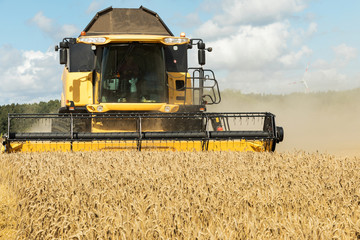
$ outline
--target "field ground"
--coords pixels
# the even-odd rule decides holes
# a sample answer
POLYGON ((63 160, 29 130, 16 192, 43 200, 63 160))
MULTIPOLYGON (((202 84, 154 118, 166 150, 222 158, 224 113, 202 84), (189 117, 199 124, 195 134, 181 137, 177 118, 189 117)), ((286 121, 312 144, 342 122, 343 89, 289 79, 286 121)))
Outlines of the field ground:
POLYGON ((297 93, 283 96, 250 94, 244 94, 227 90, 222 93, 223 99, 220 105, 209 107, 209 111, 230 112, 266 111, 276 114, 277 125, 284 126, 285 140, 277 146, 277 153, 192 152, 164 153, 156 152, 68 153, 9 154, 1 155, 0 168, 0 239, 187 239, 360 239, 360 129, 360 88, 349 91, 305 94, 297 93))
POLYGON ((276 153, 192 152, 171 152, 167 153, 153 152, 121 152, 10 154, 0 156, 0 239, 16 238, 21 239, 157 239, 162 238, 197 239, 353 239, 360 238, 360 157, 341 157, 318 153, 308 153, 301 151, 276 153))

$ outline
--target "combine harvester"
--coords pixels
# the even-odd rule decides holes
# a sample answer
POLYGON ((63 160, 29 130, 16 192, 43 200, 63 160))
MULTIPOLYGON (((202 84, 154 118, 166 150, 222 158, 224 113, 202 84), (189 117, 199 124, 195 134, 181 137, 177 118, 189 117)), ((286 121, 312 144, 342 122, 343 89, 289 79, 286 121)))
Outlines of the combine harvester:
POLYGON ((60 63, 65 65, 62 77, 63 87, 61 98, 61 107, 58 114, 8 114, 8 132, 3 143, 3 152, 83 151, 106 150, 124 150, 233 151, 274 151, 276 144, 283 140, 283 129, 275 125, 275 115, 266 112, 230 113, 214 113, 206 112, 206 105, 217 104, 221 101, 218 83, 212 70, 204 69, 206 51, 211 52, 211 48, 206 46, 202 39, 189 39, 183 34, 176 38, 156 13, 142 6, 138 9, 107 8, 97 13, 78 38, 65 38, 55 49, 60 54, 60 63), (188 51, 192 49, 197 49, 199 67, 188 68, 188 51))

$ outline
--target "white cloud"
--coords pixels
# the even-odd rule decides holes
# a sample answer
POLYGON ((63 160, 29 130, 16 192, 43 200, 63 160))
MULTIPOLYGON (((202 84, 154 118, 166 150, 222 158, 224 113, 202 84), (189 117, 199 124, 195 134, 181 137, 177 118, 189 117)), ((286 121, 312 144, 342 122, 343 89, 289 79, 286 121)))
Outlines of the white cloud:
POLYGON ((256 93, 277 94, 281 94, 293 92, 305 92, 305 87, 302 81, 305 79, 309 88, 310 92, 316 92, 333 90, 346 90, 360 87, 360 81, 359 74, 346 74, 339 72, 339 70, 335 68, 331 68, 321 69, 315 68, 311 65, 307 74, 304 73, 305 67, 300 71, 282 69, 278 71, 255 71, 237 70, 231 71, 226 75, 221 78, 220 85, 221 89, 239 89, 243 93, 256 93))
POLYGON ((335 55, 333 59, 317 59, 314 63, 310 65, 310 69, 308 74, 307 79, 309 86, 312 91, 342 90, 345 90, 360 87, 360 82, 359 73, 357 72, 350 71, 347 67, 350 63, 358 58, 358 50, 345 44, 341 44, 332 48, 335 55))
POLYGON ((309 26, 306 34, 308 37, 313 35, 313 34, 317 32, 318 27, 317 23, 313 22, 311 22, 309 26))
POLYGON ((30 21, 35 24, 43 31, 47 33, 49 33, 53 32, 53 26, 54 24, 52 19, 48 18, 42 14, 44 13, 40 11, 40 12, 37 13, 30 21))
POLYGON ((103 6, 104 0, 93 0, 90 4, 87 10, 86 11, 87 14, 89 14, 100 11, 101 9, 102 4, 103 6))
MULTIPOLYGON (((219 4, 215 16, 205 22, 195 31, 193 35, 203 38, 207 45, 213 47, 213 52, 207 55, 207 67, 214 69, 217 74, 221 88, 227 88, 238 89, 245 93, 271 93, 280 94, 298 91, 304 91, 303 81, 305 66, 317 52, 305 43, 318 34, 318 25, 313 17, 305 27, 300 27, 304 24, 294 24, 293 17, 305 9, 307 0, 224 0, 219 4), (294 82, 302 84, 290 84, 294 82)), ((332 48, 336 58, 323 60, 319 59, 313 61, 310 66, 310 70, 305 76, 311 91, 323 91, 341 89, 347 89, 360 86, 360 80, 354 80, 356 74, 348 73, 341 68, 358 57, 358 50, 345 44, 342 44, 332 48)))
POLYGON ((194 36, 200 36, 208 42, 208 46, 212 46, 214 49, 212 59, 215 59, 213 66, 218 69, 224 69, 231 71, 238 69, 249 70, 267 70, 282 67, 283 65, 292 67, 296 66, 303 57, 311 54, 311 49, 300 42, 305 37, 317 31, 317 27, 316 23, 311 23, 306 30, 302 30, 302 33, 295 32, 291 27, 290 22, 286 19, 293 14, 305 9, 305 1, 299 0, 226 0, 221 2, 219 10, 215 16, 201 25, 195 32, 194 36), (290 48, 288 44, 297 41, 298 48, 290 48))
POLYGON ((9 63, 0 65, 0 91, 2 96, 0 102, 0 104, 4 104, 26 102, 34 102, 34 99, 59 99, 61 91, 61 67, 58 62, 57 54, 52 51, 43 52, 37 51, 20 51, 9 46, 2 46, 0 49, 0 62, 9 63))
POLYGON ((277 21, 281 21, 292 14, 300 11, 304 9, 305 7, 304 1, 298 0, 223 0, 222 5, 223 13, 219 15, 215 16, 214 20, 224 25, 243 24, 260 24, 272 22, 277 21))
POLYGON ((61 26, 55 22, 54 21, 53 19, 46 17, 40 10, 34 17, 29 20, 30 23, 34 24, 47 36, 56 41, 60 41, 61 40, 65 37, 73 37, 77 35, 78 35, 79 31, 77 27, 75 25, 71 25, 67 24, 61 26))
POLYGON ((336 55, 337 58, 341 60, 343 60, 347 62, 352 60, 358 57, 358 53, 357 49, 346 45, 347 44, 343 44, 333 47, 333 50, 336 55))
POLYGON ((266 65, 272 64, 276 59, 280 58, 287 46, 286 42, 288 37, 288 23, 275 23, 264 26, 239 26, 236 32, 229 36, 224 36, 217 40, 207 43, 214 48, 211 58, 213 63, 216 68, 225 68, 229 70, 242 69, 256 69, 266 67, 266 65))
POLYGON ((301 59, 305 56, 310 56, 312 52, 312 51, 309 47, 305 46, 304 46, 298 51, 294 52, 292 51, 287 54, 284 55, 279 58, 279 61, 285 65, 283 66, 296 66, 296 64, 300 62, 301 59))
POLYGON ((181 16, 183 15, 178 14, 178 18, 176 19, 181 19, 181 22, 179 22, 179 25, 183 26, 182 27, 187 29, 192 28, 201 24, 202 24, 201 20, 198 14, 196 13, 191 13, 185 16, 181 16))
POLYGON ((323 69, 315 69, 312 71, 310 71, 307 77, 307 80, 310 90, 314 92, 322 91, 335 90, 346 90, 354 88, 359 87, 360 82, 352 77, 346 74, 339 72, 339 70, 335 68, 325 68, 323 69))
POLYGON ((204 39, 210 40, 214 40, 218 38, 221 38, 225 36, 229 36, 229 35, 233 34, 236 29, 236 27, 230 25, 226 26, 227 25, 223 26, 217 22, 213 20, 209 20, 201 25, 200 26, 199 28, 195 30, 194 36, 200 36, 204 39))
POLYGON ((332 47, 332 50, 334 54, 334 58, 330 59, 321 59, 323 58, 318 59, 312 63, 312 66, 317 69, 338 69, 345 68, 350 63, 358 58, 358 49, 353 47, 351 47, 345 44, 340 44, 340 45, 332 47))
POLYGON ((307 29, 297 28, 299 29, 291 29, 291 34, 292 38, 291 41, 294 46, 301 46, 306 40, 311 38, 313 35, 317 33, 318 26, 317 23, 313 22, 311 22, 308 27, 307 29))
POLYGON ((65 24, 60 27, 60 31, 57 34, 57 39, 61 39, 65 37, 73 37, 78 35, 79 33, 79 29, 74 25, 65 24))

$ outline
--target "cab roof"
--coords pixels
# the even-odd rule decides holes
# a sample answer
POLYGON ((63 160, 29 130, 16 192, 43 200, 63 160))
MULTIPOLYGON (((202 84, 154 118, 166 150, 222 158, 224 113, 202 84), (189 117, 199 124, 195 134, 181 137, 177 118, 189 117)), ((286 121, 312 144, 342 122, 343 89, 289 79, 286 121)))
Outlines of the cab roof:
POLYGON ((114 35, 131 34, 140 35, 152 35, 173 36, 173 34, 160 17, 157 13, 150 10, 142 6, 141 5, 138 9, 134 8, 114 8, 110 7, 98 12, 90 22, 85 28, 84 30, 87 36, 96 35, 114 35))

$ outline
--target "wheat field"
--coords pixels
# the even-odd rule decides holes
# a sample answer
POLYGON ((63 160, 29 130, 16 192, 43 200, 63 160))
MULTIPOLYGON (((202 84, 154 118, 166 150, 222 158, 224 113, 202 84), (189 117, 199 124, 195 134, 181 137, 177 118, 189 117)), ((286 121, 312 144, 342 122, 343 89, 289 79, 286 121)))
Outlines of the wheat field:
POLYGON ((109 152, 9 154, 1 155, 0 168, 0 239, 6 239, 355 239, 360 237, 360 158, 343 158, 317 153, 298 152, 286 153, 182 152, 109 152))

